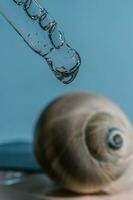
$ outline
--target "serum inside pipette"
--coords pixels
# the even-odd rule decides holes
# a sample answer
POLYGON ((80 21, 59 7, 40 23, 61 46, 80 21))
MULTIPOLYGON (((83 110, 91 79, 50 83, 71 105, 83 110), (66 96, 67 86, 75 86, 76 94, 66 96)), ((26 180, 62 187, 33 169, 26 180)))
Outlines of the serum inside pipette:
POLYGON ((17 18, 16 21, 0 12, 10 24, 19 34, 24 40, 32 49, 33 50, 43 58, 45 59, 48 64, 50 68, 58 79, 65 84, 68 84, 74 80, 79 70, 79 68, 81 64, 81 60, 79 55, 76 50, 69 46, 66 41, 65 38, 64 33, 63 33, 55 19, 49 15, 49 13, 42 7, 38 1, 39 0, 11 0, 14 5, 20 9, 19 13, 23 14, 22 15, 19 20, 19 23, 17 23, 17 18), (21 23, 25 19, 26 23, 21 23), (28 24, 28 29, 25 24, 28 24), (23 15, 23 20, 22 18, 23 15))

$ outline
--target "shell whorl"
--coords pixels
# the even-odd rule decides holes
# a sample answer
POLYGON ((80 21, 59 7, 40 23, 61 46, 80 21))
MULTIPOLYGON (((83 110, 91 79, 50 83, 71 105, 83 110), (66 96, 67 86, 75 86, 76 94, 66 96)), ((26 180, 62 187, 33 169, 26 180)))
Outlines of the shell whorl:
POLYGON ((121 181, 125 172, 129 167, 133 149, 132 145, 133 137, 132 128, 128 120, 121 110, 112 102, 102 97, 93 94, 85 93, 75 93, 73 94, 69 94, 59 98, 54 101, 42 112, 35 129, 35 150, 36 156, 40 164, 49 177, 58 182, 68 189, 80 193, 91 193, 103 191, 111 192, 116 191, 124 187, 121 181), (114 187, 116 182, 117 188, 114 187))

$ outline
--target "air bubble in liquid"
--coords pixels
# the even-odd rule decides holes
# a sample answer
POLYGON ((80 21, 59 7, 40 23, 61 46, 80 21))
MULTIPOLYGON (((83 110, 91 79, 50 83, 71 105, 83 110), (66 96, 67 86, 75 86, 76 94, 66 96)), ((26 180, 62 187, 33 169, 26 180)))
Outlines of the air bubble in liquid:
POLYGON ((39 23, 41 27, 42 28, 46 31, 48 31, 52 26, 56 24, 55 20, 46 12, 47 13, 45 13, 40 17, 39 22, 39 23))
POLYGON ((65 40, 64 33, 59 29, 57 24, 53 25, 49 31, 49 37, 54 47, 57 49, 61 48, 65 42, 65 40))
POLYGON ((45 11, 44 10, 42 6, 41 8, 41 5, 35 0, 30 0, 26 1, 26 3, 24 4, 24 8, 29 16, 30 17, 34 20, 36 20, 40 18, 45 11))

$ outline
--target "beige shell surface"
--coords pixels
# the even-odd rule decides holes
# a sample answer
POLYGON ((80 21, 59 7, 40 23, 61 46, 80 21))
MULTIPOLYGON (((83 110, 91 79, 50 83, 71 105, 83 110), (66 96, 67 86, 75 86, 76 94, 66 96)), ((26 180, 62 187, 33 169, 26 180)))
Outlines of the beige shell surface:
POLYGON ((42 112, 35 129, 35 148, 36 156, 41 166, 48 175, 49 177, 63 185, 67 189, 80 193, 93 193, 103 191, 111 193, 112 192, 116 192, 130 186, 133 179, 130 174, 132 169, 133 143, 133 133, 131 124, 123 112, 115 104, 103 97, 88 93, 75 93, 71 94, 68 94, 59 98, 54 101, 42 112), (110 148, 108 144, 108 137, 110 129, 112 134, 117 131, 117 136, 121 135, 118 139, 123 139, 120 148, 116 149, 110 148), (127 183, 124 182, 125 178, 127 178, 127 183))

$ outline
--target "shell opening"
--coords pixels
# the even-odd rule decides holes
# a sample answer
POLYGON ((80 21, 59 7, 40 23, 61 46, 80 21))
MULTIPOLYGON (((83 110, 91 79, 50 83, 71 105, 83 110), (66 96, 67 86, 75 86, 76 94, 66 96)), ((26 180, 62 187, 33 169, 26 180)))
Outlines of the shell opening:
POLYGON ((123 138, 121 132, 122 131, 117 128, 110 128, 108 131, 107 139, 107 143, 108 147, 112 149, 113 150, 119 150, 123 145, 123 138))

